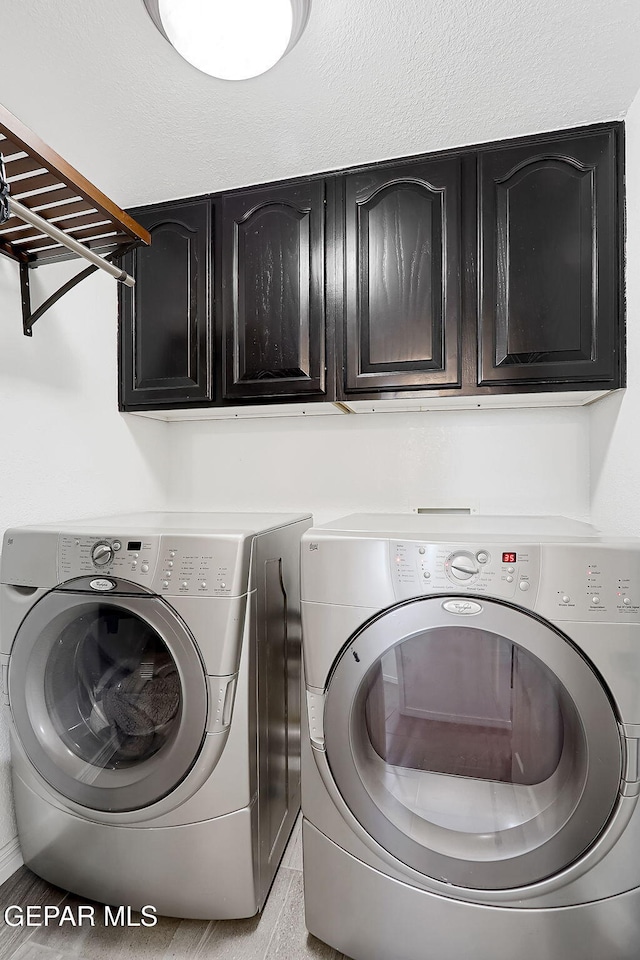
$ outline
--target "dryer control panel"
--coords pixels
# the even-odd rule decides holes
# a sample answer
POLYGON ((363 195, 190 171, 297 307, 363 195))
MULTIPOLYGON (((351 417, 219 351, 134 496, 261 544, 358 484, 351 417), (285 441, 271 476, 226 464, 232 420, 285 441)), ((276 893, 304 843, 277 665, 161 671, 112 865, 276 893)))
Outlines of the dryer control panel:
POLYGON ((60 535, 58 543, 58 582, 94 574, 104 578, 112 577, 130 581, 145 586, 154 593, 170 596, 237 596, 247 592, 248 555, 242 563, 243 553, 249 554, 242 538, 208 536, 207 538, 184 535, 141 536, 121 535, 116 532, 108 535, 97 533, 93 535, 60 535))
POLYGON ((581 544, 544 545, 542 549, 541 582, 537 610, 544 616, 557 621, 622 622, 640 622, 640 550, 621 545, 599 543, 593 546, 581 544))
POLYGON ((486 595, 512 601, 524 606, 534 606, 539 581, 540 561, 540 550, 538 546, 516 544, 512 542, 501 544, 452 544, 389 540, 391 572, 396 599, 407 599, 421 594, 444 593, 451 591, 486 595))
POLYGON ((529 608, 554 621, 604 622, 640 622, 640 551, 621 544, 549 543, 542 544, 500 543, 493 540, 487 543, 453 544, 399 540, 389 540, 389 563, 395 598, 401 600, 428 594, 454 592, 495 597, 529 608))

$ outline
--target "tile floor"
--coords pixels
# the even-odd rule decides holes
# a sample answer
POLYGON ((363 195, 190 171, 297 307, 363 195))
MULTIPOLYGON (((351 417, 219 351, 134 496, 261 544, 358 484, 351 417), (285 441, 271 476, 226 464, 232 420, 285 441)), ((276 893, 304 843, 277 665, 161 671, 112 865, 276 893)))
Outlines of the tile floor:
MULTIPOLYGON (((256 918, 233 921, 209 921, 183 920, 161 917, 155 927, 104 927, 100 921, 103 916, 102 908, 96 908, 96 925, 75 927, 65 924, 61 927, 12 927, 5 924, 0 913, 0 960, 349 960, 340 953, 308 934, 304 924, 301 835, 301 818, 299 818, 262 914, 256 918)), ((23 867, 0 887, 0 905, 3 910, 9 904, 30 905, 76 905, 88 902, 46 883, 23 867)))

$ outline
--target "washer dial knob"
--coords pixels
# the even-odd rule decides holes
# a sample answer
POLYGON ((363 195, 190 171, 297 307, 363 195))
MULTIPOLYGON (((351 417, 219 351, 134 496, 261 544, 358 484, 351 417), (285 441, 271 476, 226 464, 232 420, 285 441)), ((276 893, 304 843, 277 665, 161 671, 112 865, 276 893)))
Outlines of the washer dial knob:
POLYGON ((97 566, 106 566, 113 560, 114 552, 112 545, 105 541, 99 541, 92 547, 91 554, 93 563, 97 566))
POLYGON ((468 582, 478 575, 479 570, 475 556, 468 553, 460 552, 450 556, 447 562, 447 572, 450 578, 454 582, 468 582))

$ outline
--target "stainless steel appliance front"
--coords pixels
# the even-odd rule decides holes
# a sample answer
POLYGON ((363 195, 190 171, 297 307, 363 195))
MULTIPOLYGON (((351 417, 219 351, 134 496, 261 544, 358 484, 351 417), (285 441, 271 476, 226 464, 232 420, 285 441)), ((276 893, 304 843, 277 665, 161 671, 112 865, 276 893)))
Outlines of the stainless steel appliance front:
POLYGON ((519 930, 517 953, 524 960, 551 960, 574 954, 586 960, 637 960, 640 927, 640 541, 606 539, 586 525, 554 518, 407 517, 354 515, 308 531, 302 542, 302 601, 307 709, 303 746, 303 834, 306 918, 308 930, 355 960, 422 960, 427 951, 431 960, 512 960, 515 932, 519 930))

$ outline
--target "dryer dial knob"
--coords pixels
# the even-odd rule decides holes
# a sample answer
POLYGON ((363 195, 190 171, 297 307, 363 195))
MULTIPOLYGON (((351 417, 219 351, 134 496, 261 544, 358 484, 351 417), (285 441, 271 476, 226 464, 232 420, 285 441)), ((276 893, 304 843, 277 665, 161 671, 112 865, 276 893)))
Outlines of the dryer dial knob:
POLYGON ((448 563, 448 571, 451 579, 455 581, 465 582, 470 580, 480 572, 474 558, 467 554, 459 553, 451 556, 448 563))
POLYGON ((114 553, 112 545, 105 541, 103 541, 95 544, 92 549, 91 554, 93 562, 96 566, 107 566, 113 559, 114 553))

